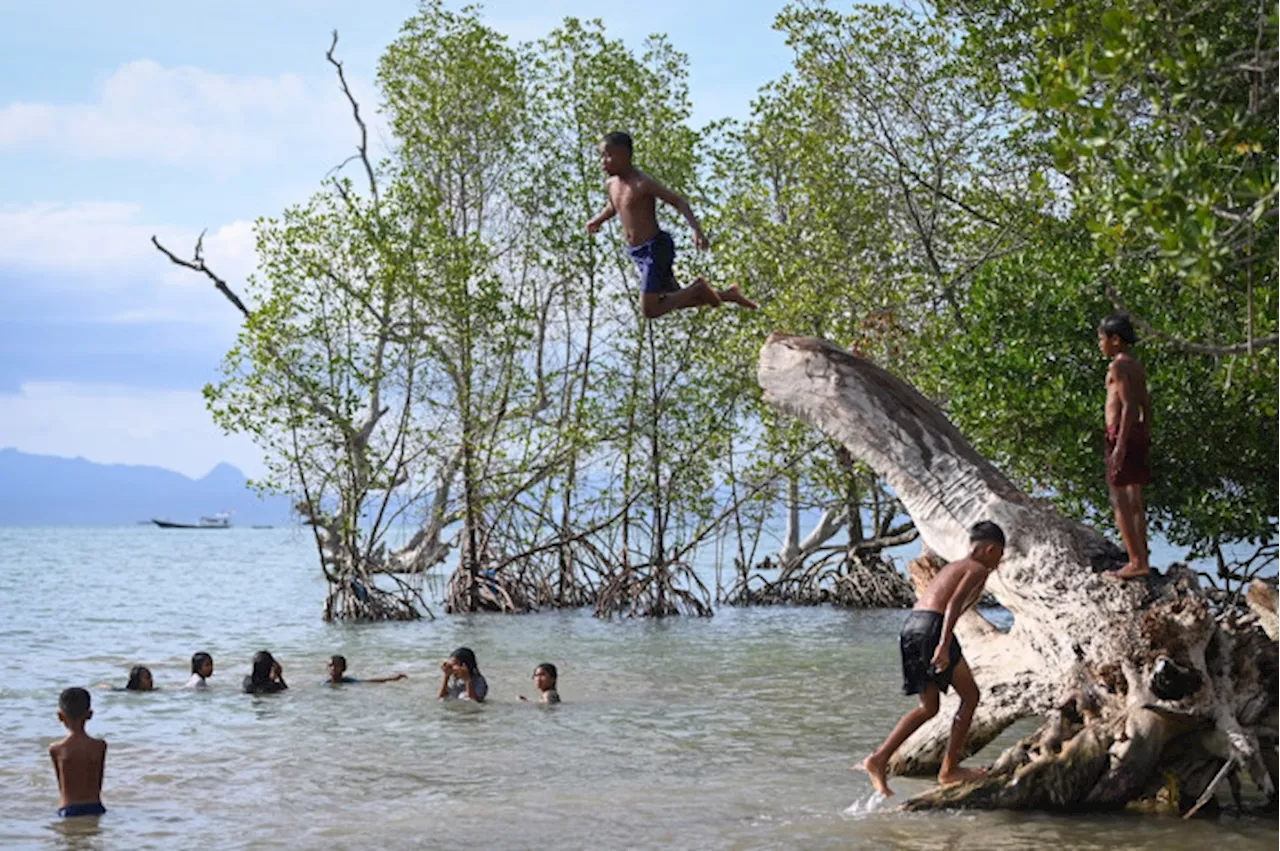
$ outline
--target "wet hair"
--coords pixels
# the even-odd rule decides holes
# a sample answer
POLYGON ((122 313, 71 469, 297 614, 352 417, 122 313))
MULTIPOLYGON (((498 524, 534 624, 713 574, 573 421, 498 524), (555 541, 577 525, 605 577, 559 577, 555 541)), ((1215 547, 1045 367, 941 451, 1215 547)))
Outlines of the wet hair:
POLYGON ((1003 530, 996 523, 989 521, 982 521, 973 525, 969 531, 970 543, 992 543, 1004 548, 1006 544, 1006 539, 1003 530))
POLYGON ((263 650, 256 653, 253 658, 250 680, 253 685, 265 685, 271 681, 271 673, 276 661, 269 651, 263 650))
POLYGON ((608 146, 622 148, 626 150, 629 156, 633 153, 633 142, 632 137, 628 133, 620 131, 616 131, 606 134, 603 138, 603 142, 608 146))
POLYGON ((552 681, 552 686, 554 687, 557 681, 558 677, 556 666, 551 663, 545 662, 538 664, 535 668, 535 674, 540 670, 545 671, 550 677, 552 681))
POLYGON ((198 652, 192 655, 191 664, 191 669, 192 673, 198 674, 205 664, 213 662, 210 654, 206 652, 198 652))
POLYGON ((71 687, 62 691, 59 698, 59 709, 68 720, 78 720, 86 718, 91 708, 91 698, 89 693, 86 689, 78 687, 71 687))
POLYGON ((1110 315, 1101 321, 1098 328, 1105 336, 1118 336, 1125 344, 1134 345, 1137 341, 1136 333, 1128 316, 1120 313, 1110 315))
POLYGON ((345 670, 347 667, 347 661, 344 656, 335 654, 330 659, 330 664, 338 664, 345 670))
POLYGON ((125 690, 142 690, 141 679, 144 674, 151 675, 149 669, 144 666, 139 665, 131 668, 125 690))
POLYGON ((469 647, 458 647, 451 655, 451 657, 464 665, 472 674, 479 673, 478 664, 474 653, 469 647))

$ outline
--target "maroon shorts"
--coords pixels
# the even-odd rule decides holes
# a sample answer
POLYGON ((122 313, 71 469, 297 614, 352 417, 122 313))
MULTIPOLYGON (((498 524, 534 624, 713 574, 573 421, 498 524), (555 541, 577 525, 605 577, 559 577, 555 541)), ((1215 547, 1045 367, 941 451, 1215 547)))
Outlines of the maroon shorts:
POLYGON ((1144 485, 1150 482, 1149 457, 1150 438, 1146 422, 1136 422, 1132 426, 1128 435, 1124 461, 1120 468, 1112 470, 1110 459, 1116 447, 1119 425, 1108 426, 1106 433, 1106 459, 1108 484, 1113 486, 1144 485))

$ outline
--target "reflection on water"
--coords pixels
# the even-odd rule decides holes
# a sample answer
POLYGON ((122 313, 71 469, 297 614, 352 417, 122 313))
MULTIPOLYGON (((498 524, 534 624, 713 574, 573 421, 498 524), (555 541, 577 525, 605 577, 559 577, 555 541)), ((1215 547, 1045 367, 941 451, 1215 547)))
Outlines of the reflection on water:
MULTIPOLYGON (((149 529, 0 531, 0 790, 0 846, 88 848, 279 848, 484 846, 923 849, 1130 848, 1198 849, 1226 840, 1235 848, 1275 848, 1276 822, 1193 823, 1126 817, 1063 818, 1032 814, 905 815, 886 812, 863 775, 847 767, 873 747, 909 703, 899 695, 895 634, 902 613, 809 609, 725 611, 710 621, 599 622, 582 613, 442 619, 432 622, 351 627, 325 625, 318 619, 323 595, 307 541, 286 530, 182 534, 149 529), (218 666, 207 694, 174 689, 139 695, 97 690, 91 731, 111 741, 104 799, 110 811, 102 820, 56 821, 57 791, 45 749, 60 735, 55 703, 61 687, 107 680, 122 683, 129 664, 148 664, 162 688, 184 683, 192 651, 211 651, 218 666), (482 707, 437 702, 439 661, 460 643, 476 649, 493 702, 482 707), (236 689, 254 651, 266 647, 282 661, 291 689, 282 695, 249 698, 236 689), (558 664, 564 705, 547 710, 515 701, 541 660, 558 664), (336 689, 320 686, 329 654, 344 653, 354 676, 407 672, 408 681, 336 689)), ((926 786, 922 780, 897 780, 900 795, 926 786)))

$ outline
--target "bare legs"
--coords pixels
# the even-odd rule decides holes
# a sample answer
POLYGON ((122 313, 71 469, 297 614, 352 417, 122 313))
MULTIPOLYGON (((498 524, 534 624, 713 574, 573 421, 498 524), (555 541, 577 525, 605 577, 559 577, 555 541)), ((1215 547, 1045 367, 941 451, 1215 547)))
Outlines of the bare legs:
POLYGON ((1144 577, 1150 574, 1145 508, 1140 485, 1111 485, 1111 497, 1116 521, 1130 559, 1126 565, 1117 571, 1109 571, 1108 576, 1124 580, 1144 577))
MULTIPOLYGON (((962 702, 954 718, 947 752, 938 775, 939 782, 945 784, 963 782, 981 777, 984 773, 958 767, 963 755, 963 749, 979 697, 979 692, 967 663, 962 659, 953 673, 952 682, 962 702)), ((877 792, 886 797, 894 795, 888 785, 886 772, 888 761, 900 746, 927 721, 937 714, 939 707, 939 689, 931 683, 920 696, 920 705, 902 717, 888 737, 877 750, 865 758, 861 766, 868 773, 877 792)))
POLYGON ((965 744, 979 698, 979 691, 966 660, 961 659, 952 675, 952 684, 961 700, 960 705, 953 719, 947 751, 938 775, 939 782, 944 785, 980 779, 986 772, 962 768, 958 765, 963 760, 965 744))
POLYGON ((713 289, 704 278, 700 277, 689 287, 671 292, 663 293, 641 293, 641 309, 646 318, 653 319, 675 310, 688 308, 708 306, 717 307, 723 302, 735 303, 752 310, 758 309, 756 303, 746 298, 736 284, 717 292, 713 289))

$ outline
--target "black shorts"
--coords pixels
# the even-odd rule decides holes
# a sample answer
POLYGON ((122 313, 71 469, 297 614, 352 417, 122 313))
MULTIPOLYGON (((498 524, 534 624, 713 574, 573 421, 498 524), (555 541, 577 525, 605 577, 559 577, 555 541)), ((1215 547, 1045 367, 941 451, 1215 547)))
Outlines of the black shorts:
POLYGON ((934 670, 932 660, 941 636, 944 618, 941 613, 924 610, 913 610, 903 625, 900 635, 900 645, 903 673, 903 692, 907 695, 921 694, 929 683, 934 683, 944 695, 948 691, 955 668, 963 658, 960 644, 953 634, 949 648, 949 664, 945 670, 939 673, 934 670))

